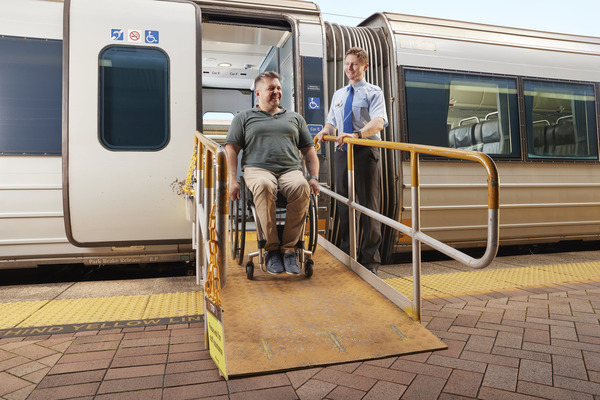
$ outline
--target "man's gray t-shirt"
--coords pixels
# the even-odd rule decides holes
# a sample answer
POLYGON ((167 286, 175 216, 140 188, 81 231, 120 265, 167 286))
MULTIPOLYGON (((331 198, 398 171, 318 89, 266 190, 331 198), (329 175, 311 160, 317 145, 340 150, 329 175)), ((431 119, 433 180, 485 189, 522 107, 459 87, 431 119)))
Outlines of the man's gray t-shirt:
POLYGON ((295 170, 302 170, 301 158, 298 150, 314 145, 305 120, 300 114, 283 109, 272 116, 269 112, 260 111, 257 107, 238 113, 234 118, 229 129, 225 143, 239 146, 243 149, 241 164, 243 168, 247 166, 265 169, 277 174, 281 174, 295 170))

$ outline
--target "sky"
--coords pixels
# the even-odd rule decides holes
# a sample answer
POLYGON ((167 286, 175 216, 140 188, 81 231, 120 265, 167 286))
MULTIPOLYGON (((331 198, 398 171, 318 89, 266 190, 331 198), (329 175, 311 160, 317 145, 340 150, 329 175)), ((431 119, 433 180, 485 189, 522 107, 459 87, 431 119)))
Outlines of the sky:
POLYGON ((374 13, 386 11, 395 13, 439 18, 529 29, 560 33, 600 37, 600 0, 498 0, 494 1, 476 0, 414 0, 410 1, 394 0, 310 0, 320 6, 325 21, 347 25, 356 25, 374 13))

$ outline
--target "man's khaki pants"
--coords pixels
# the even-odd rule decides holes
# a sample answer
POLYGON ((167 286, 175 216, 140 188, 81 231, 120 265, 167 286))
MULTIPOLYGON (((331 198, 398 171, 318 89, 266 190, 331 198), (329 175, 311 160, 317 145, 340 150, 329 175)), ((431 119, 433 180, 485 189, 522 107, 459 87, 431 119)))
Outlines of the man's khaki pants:
POLYGON ((253 195, 258 221, 266 237, 265 251, 269 251, 278 249, 283 253, 290 253, 296 251, 296 245, 300 238, 309 203, 310 187, 302 172, 298 170, 278 175, 264 169, 253 167, 244 167, 244 178, 248 187, 253 195), (281 244, 277 233, 275 205, 278 188, 287 200, 286 215, 281 244))

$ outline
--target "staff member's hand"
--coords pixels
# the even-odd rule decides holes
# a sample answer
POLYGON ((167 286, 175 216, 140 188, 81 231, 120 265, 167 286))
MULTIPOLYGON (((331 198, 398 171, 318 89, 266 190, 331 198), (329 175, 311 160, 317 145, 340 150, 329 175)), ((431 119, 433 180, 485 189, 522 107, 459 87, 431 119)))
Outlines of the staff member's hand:
POLYGON ((341 146, 343 143, 343 139, 347 137, 353 138, 357 138, 357 135, 353 133, 338 133, 338 135, 336 139, 336 142, 341 146))

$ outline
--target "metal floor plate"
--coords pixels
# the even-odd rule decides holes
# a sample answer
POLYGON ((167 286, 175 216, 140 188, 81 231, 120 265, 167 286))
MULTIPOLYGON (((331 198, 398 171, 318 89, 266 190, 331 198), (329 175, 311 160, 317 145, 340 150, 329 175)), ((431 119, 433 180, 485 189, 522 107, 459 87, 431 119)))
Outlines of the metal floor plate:
POLYGON ((309 280, 303 275, 270 275, 262 272, 257 265, 252 282, 246 278, 245 268, 233 263, 229 263, 227 285, 221 291, 225 345, 226 366, 229 376, 262 373, 318 365, 331 364, 448 348, 445 344, 406 314, 331 255, 319 247, 316 252, 313 276, 309 280))

